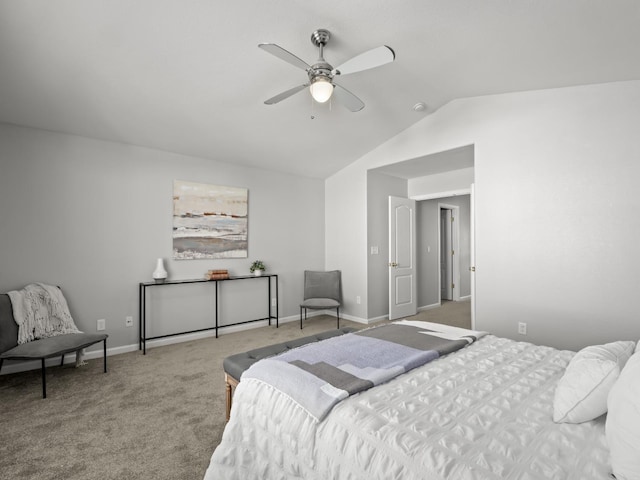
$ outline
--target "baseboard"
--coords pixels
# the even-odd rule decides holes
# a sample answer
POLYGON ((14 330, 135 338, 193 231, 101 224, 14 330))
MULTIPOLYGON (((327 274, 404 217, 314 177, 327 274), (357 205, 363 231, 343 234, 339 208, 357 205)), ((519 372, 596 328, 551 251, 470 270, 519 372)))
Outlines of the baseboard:
POLYGON ((437 308, 441 306, 441 303, 439 302, 437 303, 436 303, 424 306, 418 307, 418 311, 430 310, 431 309, 437 308))
MULTIPOLYGON (((360 322, 362 323, 371 324, 390 319, 388 313, 387 315, 383 315, 378 317, 371 318, 367 320, 360 322)), ((420 311, 427 310, 440 307, 442 305, 439 303, 435 303, 437 304, 434 304, 423 306, 417 308, 417 311, 420 311)))
POLYGON ((371 324, 376 323, 390 319, 388 314, 386 315, 384 315, 380 316, 371 318, 365 321, 366 324, 371 324))
MULTIPOLYGON (((340 312, 340 318, 358 323, 367 324, 371 323, 371 320, 369 320, 347 314, 340 312)), ((317 310, 307 316, 308 318, 313 316, 326 315, 336 317, 336 311, 332 310, 317 310)), ((295 317, 298 319, 300 317, 295 317)))
MULTIPOLYGON (((367 325, 370 322, 366 319, 363 319, 363 318, 341 313, 339 318, 367 325)), ((324 312, 328 315, 332 316, 336 316, 334 312, 324 312)))

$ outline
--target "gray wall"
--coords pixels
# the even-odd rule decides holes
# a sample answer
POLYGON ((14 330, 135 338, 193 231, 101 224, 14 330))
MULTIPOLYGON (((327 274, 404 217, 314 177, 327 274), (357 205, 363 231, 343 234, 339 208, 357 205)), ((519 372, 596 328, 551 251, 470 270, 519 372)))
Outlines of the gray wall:
POLYGON ((327 251, 327 263, 342 263, 344 274, 352 280, 351 291, 365 290, 368 281, 367 268, 360 255, 368 243, 367 231, 357 219, 367 215, 365 182, 368 170, 474 144, 476 247, 476 327, 506 337, 575 350, 585 346, 617 340, 639 340, 640 330, 637 297, 640 262, 637 245, 640 234, 640 196, 637 192, 640 175, 640 144, 637 140, 637 127, 640 123, 640 80, 461 99, 452 101, 326 180, 327 251), (348 249, 329 239, 339 235, 348 237, 348 249), (528 323, 528 336, 517 334, 518 321, 528 323))
POLYGON ((439 278, 440 272, 438 248, 439 241, 438 234, 438 226, 440 221, 439 212, 439 204, 458 206, 459 210, 458 226, 459 230, 459 248, 458 252, 460 265, 460 297, 466 297, 470 296, 470 195, 465 195, 456 196, 420 201, 416 203, 417 221, 417 250, 418 272, 418 304, 420 308, 440 303, 439 278))
POLYGON ((390 176, 378 172, 371 171, 367 173, 367 198, 368 274, 369 278, 368 287, 368 320, 388 315, 389 311, 389 206, 389 196, 407 197, 407 180, 390 176), (378 246, 378 254, 371 254, 371 246, 378 246))
MULTIPOLYGON (((303 269, 324 269, 324 181, 238 166, 218 160, 209 160, 55 133, 0 124, 0 291, 7 291, 38 281, 62 286, 66 295, 73 315, 81 331, 95 332, 97 319, 106 318, 110 348, 136 345, 138 332, 138 282, 151 281, 156 259, 162 256, 171 278, 200 278, 210 268, 228 268, 232 274, 247 274, 252 259, 263 259, 269 271, 280 275, 280 316, 296 316, 302 295, 303 269), (175 179, 222 185, 245 187, 249 189, 249 257, 245 259, 172 261, 172 187, 175 179), (124 327, 127 315, 134 316, 134 327, 124 327)), ((213 310, 210 284, 188 287, 156 287, 149 307, 154 323, 150 327, 153 335, 210 324, 213 310)), ((248 282, 229 282, 223 285, 222 312, 228 323, 266 315, 266 289, 253 280, 248 282)))

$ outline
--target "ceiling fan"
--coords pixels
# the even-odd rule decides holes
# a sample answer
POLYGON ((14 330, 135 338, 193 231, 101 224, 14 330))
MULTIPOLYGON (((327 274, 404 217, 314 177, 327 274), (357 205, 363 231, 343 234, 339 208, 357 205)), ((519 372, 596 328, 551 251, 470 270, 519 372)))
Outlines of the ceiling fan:
POLYGON ((309 65, 298 57, 274 43, 260 43, 258 47, 285 61, 306 71, 308 76, 308 82, 285 91, 263 102, 269 105, 275 104, 309 87, 311 95, 316 102, 325 103, 333 96, 340 103, 354 113, 364 108, 364 103, 355 95, 333 81, 337 77, 377 67, 394 61, 395 55, 394 50, 387 46, 378 47, 367 51, 349 60, 335 68, 323 59, 323 50, 330 38, 330 32, 325 29, 318 29, 311 34, 311 43, 319 48, 319 58, 313 65, 309 65))

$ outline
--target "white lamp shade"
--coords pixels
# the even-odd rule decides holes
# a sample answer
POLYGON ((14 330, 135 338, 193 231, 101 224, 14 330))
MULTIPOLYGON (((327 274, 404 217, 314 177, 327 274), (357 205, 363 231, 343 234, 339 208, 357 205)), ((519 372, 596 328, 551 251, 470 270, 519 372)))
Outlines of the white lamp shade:
POLYGON ((319 103, 324 103, 329 100, 332 94, 333 90, 333 84, 326 78, 321 76, 317 76, 313 81, 310 86, 310 92, 314 100, 319 103))

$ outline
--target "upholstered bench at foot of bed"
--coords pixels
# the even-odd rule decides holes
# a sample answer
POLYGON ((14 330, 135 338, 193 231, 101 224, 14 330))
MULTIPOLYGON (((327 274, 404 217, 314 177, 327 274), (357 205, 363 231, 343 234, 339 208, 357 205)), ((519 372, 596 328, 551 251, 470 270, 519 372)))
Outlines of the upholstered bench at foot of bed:
POLYGON ((294 348, 333 337, 356 331, 357 329, 346 327, 300 338, 259 348, 227 357, 223 360, 223 366, 225 374, 226 392, 226 417, 228 422, 230 415, 233 391, 238 384, 242 374, 246 370, 253 364, 262 359, 274 356, 294 348))

